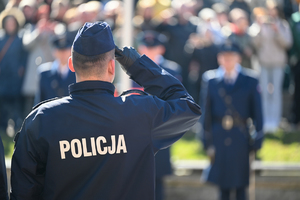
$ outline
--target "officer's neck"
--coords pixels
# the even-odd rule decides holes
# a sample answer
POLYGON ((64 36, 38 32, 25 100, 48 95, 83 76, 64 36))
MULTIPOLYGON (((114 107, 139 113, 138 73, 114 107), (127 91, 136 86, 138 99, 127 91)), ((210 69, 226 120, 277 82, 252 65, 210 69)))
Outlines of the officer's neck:
POLYGON ((87 78, 80 78, 76 76, 76 82, 79 83, 77 82, 90 81, 100 81, 112 83, 113 81, 113 80, 106 78, 108 79, 98 78, 95 77, 94 79, 93 77, 87 78))
POLYGON ((90 75, 92 76, 78 76, 76 73, 76 82, 79 83, 77 82, 90 81, 99 81, 108 82, 112 83, 114 79, 114 76, 108 74, 100 76, 90 75))
MULTIPOLYGON (((85 73, 75 73, 76 75, 76 82, 91 81, 101 81, 108 82, 112 83, 114 79, 115 75, 115 62, 114 60, 110 60, 106 67, 102 67, 106 70, 99 72, 98 70, 94 71, 95 70, 88 71, 85 73)), ((72 66, 72 62, 70 62, 69 65, 71 64, 72 66)), ((72 68, 73 70, 73 65, 72 68)))

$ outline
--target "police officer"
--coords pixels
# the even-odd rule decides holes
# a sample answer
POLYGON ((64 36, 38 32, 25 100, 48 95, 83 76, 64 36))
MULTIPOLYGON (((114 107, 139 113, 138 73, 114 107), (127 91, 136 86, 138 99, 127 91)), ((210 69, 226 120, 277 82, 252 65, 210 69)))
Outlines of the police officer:
MULTIPOLYGON (((56 97, 62 97, 68 95, 68 85, 76 82, 75 74, 69 70, 68 65, 68 59, 70 56, 71 48, 74 38, 73 34, 70 32, 66 32, 60 35, 56 35, 55 39, 53 41, 55 61, 42 64, 38 67, 38 71, 39 81, 37 93, 34 101, 35 105, 42 101, 56 97)), ((62 26, 60 23, 58 26, 62 26)))
POLYGON ((240 64, 240 48, 235 44, 228 41, 221 47, 218 57, 218 61, 220 65, 219 69, 207 71, 203 76, 203 99, 204 109, 202 121, 203 130, 202 139, 206 150, 211 159, 211 165, 207 174, 207 181, 216 184, 220 189, 220 200, 229 200, 231 190, 235 190, 237 200, 242 200, 246 199, 246 188, 249 184, 249 152, 261 148, 263 138, 262 125, 262 113, 260 92, 258 82, 251 70, 243 68, 240 64))
MULTIPOLYGON (((140 43, 138 47, 139 54, 144 54, 154 61, 154 62, 179 80, 182 80, 181 73, 181 66, 174 62, 166 59, 163 56, 165 52, 165 47, 164 45, 167 40, 165 36, 154 31, 145 31, 140 34, 138 38, 140 43)), ((155 164, 156 179, 155 184, 156 188, 155 199, 160 200, 164 199, 164 194, 163 179, 166 175, 170 175, 172 172, 171 168, 170 155, 170 149, 166 148, 158 152, 155 156, 155 160, 156 166, 155 164)))
POLYGON ((8 200, 7 183, 6 164, 5 166, 5 164, 4 149, 1 137, 0 138, 0 199, 3 200, 8 200))
POLYGON ((53 199, 126 200, 153 200, 155 187, 154 155, 160 150, 169 146, 180 138, 200 117, 200 108, 193 100, 179 81, 168 73, 164 71, 146 56, 141 56, 132 48, 116 49, 110 28, 107 23, 87 23, 79 30, 72 47, 72 55, 69 60, 69 68, 76 73, 76 83, 69 86, 70 96, 48 102, 36 107, 25 120, 22 128, 16 137, 16 145, 12 161, 12 199, 53 199), (145 92, 152 94, 143 96, 137 95, 114 97, 114 87, 112 83, 115 73, 115 56, 127 74, 136 82, 145 88, 145 92))

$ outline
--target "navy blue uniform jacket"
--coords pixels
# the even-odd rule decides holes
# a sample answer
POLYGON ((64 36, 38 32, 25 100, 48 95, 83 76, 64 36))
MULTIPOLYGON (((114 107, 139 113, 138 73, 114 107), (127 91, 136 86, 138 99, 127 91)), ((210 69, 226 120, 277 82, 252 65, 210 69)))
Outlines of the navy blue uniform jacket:
POLYGON ((142 96, 114 97, 114 87, 111 83, 98 81, 89 81, 76 83, 70 86, 70 96, 46 103, 33 110, 25 120, 21 130, 16 137, 16 145, 12 161, 12 187, 11 200, 38 199, 51 200, 55 199, 74 200, 154 200, 155 165, 154 156, 157 151, 167 147, 179 139, 191 126, 195 124, 201 115, 200 108, 193 100, 180 82, 145 56, 141 56, 128 70, 131 78, 144 87, 146 92, 154 96, 142 96))
POLYGON ((257 79, 253 77, 253 71, 246 69, 241 69, 236 80, 235 84, 231 86, 225 83, 223 77, 218 73, 220 69, 207 71, 203 76, 204 81, 202 90, 204 99, 203 116, 201 119, 203 126, 202 140, 206 149, 212 146, 215 148, 215 160, 209 172, 207 181, 214 183, 223 188, 227 189, 244 187, 249 184, 249 152, 251 148, 258 149, 261 147, 263 139, 262 124, 263 126, 262 115, 261 100, 260 91, 257 79), (240 123, 233 126, 231 130, 225 130, 220 120, 226 115, 228 110, 232 110, 234 112, 238 112, 240 123), (253 120, 257 134, 255 135, 253 147, 249 145, 250 136, 248 128, 245 123, 245 121, 250 118, 253 120), (228 106, 226 102, 227 100, 233 106, 228 106))

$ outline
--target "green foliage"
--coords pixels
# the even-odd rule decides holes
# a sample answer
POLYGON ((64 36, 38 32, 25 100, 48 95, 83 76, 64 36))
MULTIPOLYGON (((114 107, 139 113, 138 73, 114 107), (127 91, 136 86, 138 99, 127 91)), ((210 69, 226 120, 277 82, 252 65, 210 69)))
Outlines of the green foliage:
MULTIPOLYGON (((300 132, 286 133, 282 131, 279 131, 273 134, 266 134, 264 142, 263 147, 258 153, 258 158, 264 161, 287 162, 300 162, 300 132)), ((194 134, 188 133, 171 147, 171 154, 173 160, 194 160, 192 159, 202 160, 207 159, 201 143, 195 138, 194 134)))
POLYGON ((171 154, 172 160, 203 160, 207 159, 207 157, 205 151, 204 151, 202 143, 197 140, 192 132, 188 132, 188 133, 184 135, 181 139, 171 146, 171 154))
POLYGON ((261 160, 266 161, 290 162, 300 162, 300 134, 299 132, 293 133, 285 133, 281 131, 278 132, 274 134, 268 134, 265 136, 265 140, 263 146, 263 148, 258 152, 258 156, 261 160))
POLYGON ((14 143, 13 138, 9 137, 6 133, 2 132, 0 132, 1 138, 3 143, 5 155, 6 158, 11 158, 14 150, 14 143))

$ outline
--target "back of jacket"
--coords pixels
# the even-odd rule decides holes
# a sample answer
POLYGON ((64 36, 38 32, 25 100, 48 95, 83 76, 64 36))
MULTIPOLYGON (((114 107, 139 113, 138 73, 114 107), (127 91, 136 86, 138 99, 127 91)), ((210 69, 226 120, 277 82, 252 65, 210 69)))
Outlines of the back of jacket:
POLYGON ((79 199, 116 200, 154 200, 154 178, 155 171, 154 155, 160 149, 166 148, 179 139, 200 117, 200 109, 186 91, 179 81, 155 64, 145 56, 135 62, 128 72, 134 80, 144 87, 146 91, 154 96, 141 96, 113 97, 114 87, 110 82, 92 81, 80 82, 70 86, 70 96, 43 104, 37 108, 28 116, 16 138, 16 146, 12 162, 12 188, 11 199, 70 199, 75 200, 79 199))

